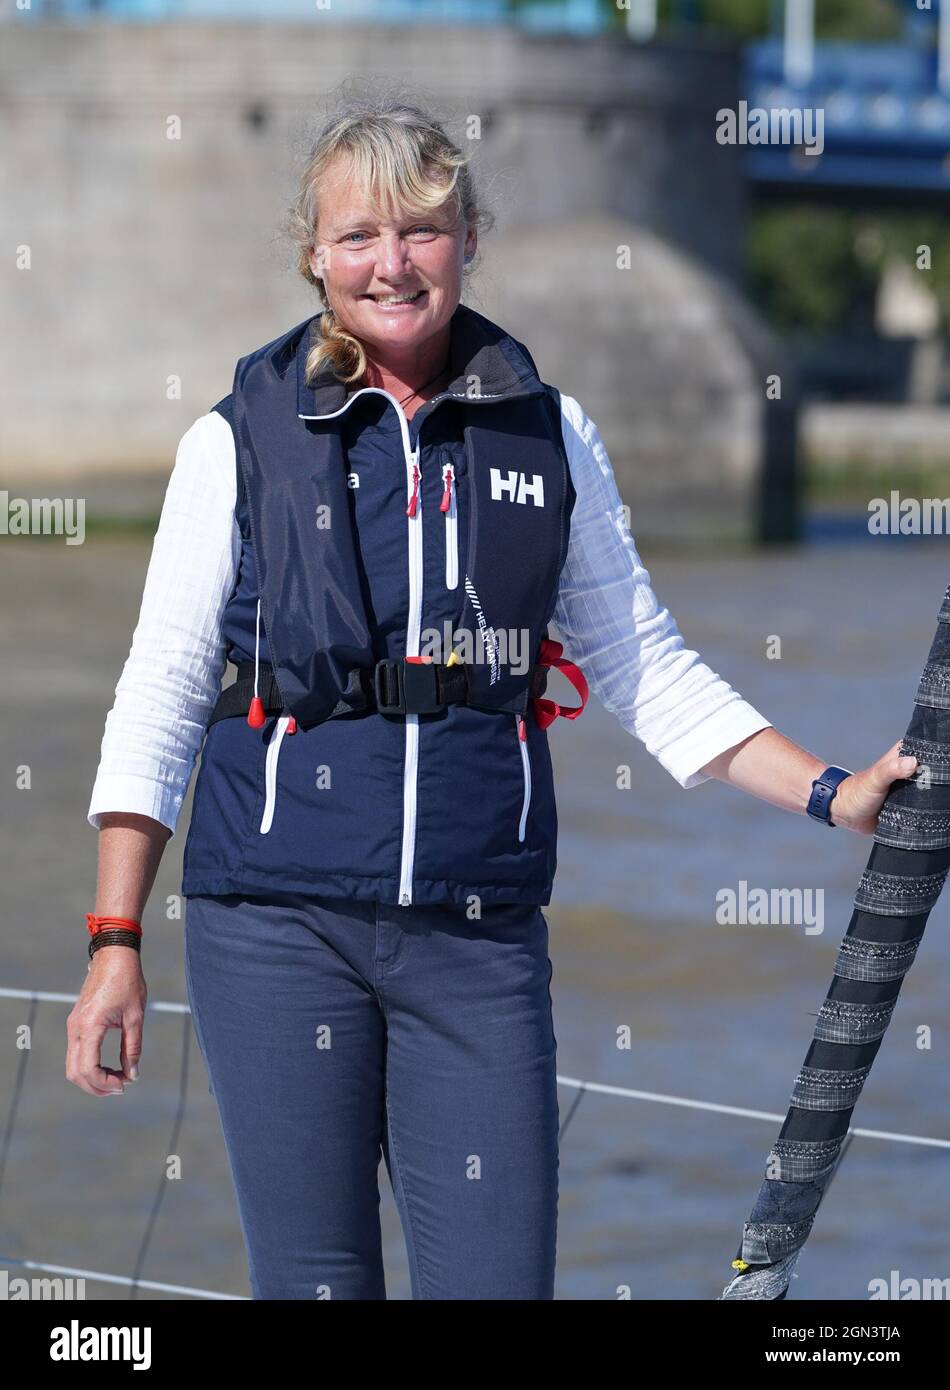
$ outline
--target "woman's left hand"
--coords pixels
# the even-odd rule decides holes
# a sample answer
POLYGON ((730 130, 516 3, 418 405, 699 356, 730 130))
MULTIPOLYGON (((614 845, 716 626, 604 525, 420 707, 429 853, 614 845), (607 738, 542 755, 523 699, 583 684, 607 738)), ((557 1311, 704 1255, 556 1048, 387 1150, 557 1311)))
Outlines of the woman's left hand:
POLYGON ((835 826, 841 826, 862 834, 874 835, 880 811, 893 783, 912 776, 917 766, 917 759, 911 756, 901 757, 899 751, 902 740, 898 740, 878 761, 865 770, 854 773, 841 782, 831 803, 830 814, 835 826))

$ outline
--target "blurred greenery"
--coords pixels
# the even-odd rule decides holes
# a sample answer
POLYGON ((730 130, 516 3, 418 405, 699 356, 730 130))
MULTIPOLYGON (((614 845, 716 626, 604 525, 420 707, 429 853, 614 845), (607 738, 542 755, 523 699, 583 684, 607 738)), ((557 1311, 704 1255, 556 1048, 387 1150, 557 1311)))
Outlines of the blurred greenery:
MULTIPOLYGON (((83 535, 121 536, 134 536, 153 537, 160 519, 160 511, 144 511, 136 513, 117 513, 101 512, 91 509, 83 517, 83 535)), ((50 532, 4 537, 7 546, 15 540, 18 545, 63 545, 63 534, 56 532, 50 532)))
MULTIPOLYGON (((901 33, 903 22, 901 7, 892 0, 815 0, 815 32, 818 39, 850 39, 874 41, 898 38, 901 33)), ((748 37, 762 36, 770 31, 770 19, 777 21, 783 8, 764 0, 700 0, 698 7, 703 21, 710 26, 748 37)), ((675 8, 675 0, 663 0, 667 8, 675 8)))
MULTIPOLYGON (((686 21, 700 23, 710 28, 742 38, 754 38, 780 31, 783 6, 776 0, 659 0, 658 13, 660 26, 674 26, 686 21)), ((816 0, 815 13, 816 35, 819 39, 892 40, 901 36, 907 4, 896 0, 816 0)), ((601 0, 605 20, 621 27, 625 24, 626 14, 614 0, 601 0)), ((520 0, 511 0, 516 6, 520 0)))
POLYGON ((899 260, 925 278, 926 285, 937 297, 943 331, 950 327, 950 229, 945 218, 935 214, 886 209, 878 211, 847 210, 815 205, 803 205, 790 208, 761 208, 750 216, 747 244, 750 295, 777 329, 822 332, 871 329, 866 313, 886 264, 899 260), (931 269, 918 268, 919 247, 930 247, 931 269))
POLYGON ((764 209, 750 218, 747 240, 747 255, 750 294, 776 328, 789 329, 805 328, 819 332, 842 326, 851 316, 866 278, 866 268, 855 253, 853 220, 849 215, 818 207, 764 209))
POLYGON ((946 466, 939 462, 928 463, 890 459, 885 463, 859 458, 832 461, 805 455, 804 460, 804 498, 806 506, 832 505, 850 509, 866 510, 869 497, 889 497, 892 489, 897 488, 903 495, 919 497, 941 497, 946 495, 946 466))

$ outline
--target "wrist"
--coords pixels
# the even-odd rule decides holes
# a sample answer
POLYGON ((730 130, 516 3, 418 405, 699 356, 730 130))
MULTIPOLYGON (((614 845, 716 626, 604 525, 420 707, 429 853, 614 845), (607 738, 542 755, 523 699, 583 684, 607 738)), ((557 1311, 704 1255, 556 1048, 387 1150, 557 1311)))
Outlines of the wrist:
POLYGON ((835 805, 838 791, 843 782, 854 774, 851 770, 832 764, 823 768, 813 779, 805 809, 809 817, 832 828, 836 827, 839 822, 835 818, 835 805))
POLYGON ((142 929, 140 922, 136 919, 92 913, 86 913, 86 920, 89 937, 88 952, 90 959, 101 950, 119 946, 139 952, 141 948, 142 929))

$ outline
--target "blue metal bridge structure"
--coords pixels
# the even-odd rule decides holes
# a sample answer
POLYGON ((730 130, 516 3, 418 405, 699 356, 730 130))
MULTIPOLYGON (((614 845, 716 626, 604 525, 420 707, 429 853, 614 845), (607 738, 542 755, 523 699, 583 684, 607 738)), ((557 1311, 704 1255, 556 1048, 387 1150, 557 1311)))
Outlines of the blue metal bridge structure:
POLYGON ((747 176, 754 187, 786 197, 798 193, 817 199, 829 197, 880 202, 904 199, 917 205, 950 197, 950 92, 940 90, 938 50, 920 44, 827 42, 815 44, 810 70, 804 79, 789 75, 786 45, 777 37, 748 44, 744 53, 743 95, 750 109, 768 112, 809 110, 821 114, 822 152, 807 155, 799 143, 748 145, 745 151, 747 176))

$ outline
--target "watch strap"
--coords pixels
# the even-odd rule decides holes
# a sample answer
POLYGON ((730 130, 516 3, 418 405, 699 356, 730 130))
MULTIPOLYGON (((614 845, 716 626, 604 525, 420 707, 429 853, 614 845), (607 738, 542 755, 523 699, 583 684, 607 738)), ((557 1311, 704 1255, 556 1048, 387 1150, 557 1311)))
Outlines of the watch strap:
POLYGON ((806 809, 808 815, 834 828, 834 824, 830 815, 830 807, 839 785, 847 777, 853 775, 852 771, 832 764, 812 783, 812 791, 806 809))

